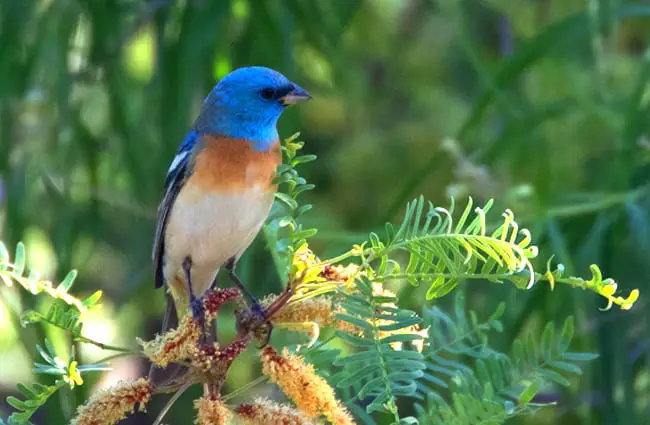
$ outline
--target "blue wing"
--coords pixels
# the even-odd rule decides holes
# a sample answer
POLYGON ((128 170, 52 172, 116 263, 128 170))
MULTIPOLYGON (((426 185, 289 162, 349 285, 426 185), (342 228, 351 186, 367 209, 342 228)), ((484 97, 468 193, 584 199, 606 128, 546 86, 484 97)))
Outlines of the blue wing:
POLYGON ((178 194, 191 171, 191 160, 193 149, 196 144, 199 134, 195 131, 191 131, 186 137, 179 148, 175 157, 168 171, 165 182, 164 196, 158 208, 158 212, 157 225, 154 240, 152 255, 154 267, 154 279, 156 288, 163 286, 165 281, 163 273, 164 261, 164 239, 168 215, 178 194))

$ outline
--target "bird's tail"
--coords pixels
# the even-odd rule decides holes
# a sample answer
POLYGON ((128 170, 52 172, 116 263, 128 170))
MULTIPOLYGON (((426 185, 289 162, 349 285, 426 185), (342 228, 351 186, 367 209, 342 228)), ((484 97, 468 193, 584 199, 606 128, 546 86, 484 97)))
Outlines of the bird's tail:
MULTIPOLYGON (((163 384, 182 377, 187 372, 187 368, 177 364, 171 364, 163 369, 157 367, 153 364, 151 364, 148 376, 148 379, 155 385, 159 386, 163 384)), ((167 307, 164 315, 160 332, 161 336, 170 329, 177 327, 179 320, 177 315, 174 301, 171 295, 167 293, 167 307)))

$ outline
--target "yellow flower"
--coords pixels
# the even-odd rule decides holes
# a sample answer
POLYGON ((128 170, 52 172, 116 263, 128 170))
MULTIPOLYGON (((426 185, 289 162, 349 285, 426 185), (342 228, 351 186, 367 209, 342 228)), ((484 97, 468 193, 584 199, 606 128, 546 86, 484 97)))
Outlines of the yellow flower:
POLYGON ((137 406, 138 410, 143 411, 146 405, 150 400, 153 389, 152 385, 147 379, 141 378, 134 382, 124 381, 111 388, 101 390, 96 393, 83 405, 78 408, 76 417, 71 421, 70 425, 113 425, 125 418, 127 414, 133 413, 137 406))
POLYGON ((83 384, 83 380, 81 376, 80 372, 77 368, 78 362, 73 360, 68 367, 68 374, 63 377, 65 382, 69 384, 71 389, 73 389, 75 385, 79 386, 83 384))
MULTIPOLYGON (((640 293, 638 289, 635 289, 631 291, 629 295, 626 299, 622 299, 621 304, 621 309, 623 310, 627 310, 631 309, 636 301, 638 300, 640 293)), ((618 297, 621 298, 623 297, 618 297)))
POLYGON ((294 253, 292 264, 291 277, 293 281, 302 284, 323 281, 324 279, 320 276, 322 268, 320 261, 309 248, 307 242, 298 248, 294 253))
POLYGON ((229 424, 233 416, 231 410, 219 399, 215 399, 205 396, 193 402, 197 412, 197 417, 195 421, 195 425, 225 425, 229 424))
POLYGON ((278 385, 287 396, 291 398, 299 410, 305 413, 308 417, 313 418, 323 415, 332 423, 336 425, 344 425, 355 424, 347 411, 334 396, 334 391, 323 378, 317 375, 312 365, 306 363, 299 356, 288 353, 286 347, 280 356, 272 347, 267 346, 262 353, 263 372, 270 380, 278 385))

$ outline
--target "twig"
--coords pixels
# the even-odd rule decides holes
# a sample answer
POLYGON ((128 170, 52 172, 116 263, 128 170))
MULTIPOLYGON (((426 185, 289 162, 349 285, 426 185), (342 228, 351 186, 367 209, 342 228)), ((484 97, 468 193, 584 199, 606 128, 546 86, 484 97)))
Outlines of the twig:
POLYGON ((165 416, 171 408, 172 406, 193 383, 192 381, 188 381, 181 386, 175 394, 174 394, 163 408, 156 419, 152 425, 160 425, 165 416))
POLYGON ((140 352, 126 348, 105 344, 83 336, 75 337, 75 341, 91 344, 96 346, 104 350, 116 351, 126 353, 137 354, 140 352))
POLYGON ((256 386, 268 380, 268 377, 264 376, 261 376, 234 390, 221 398, 222 401, 225 402, 236 397, 242 393, 247 391, 256 386))

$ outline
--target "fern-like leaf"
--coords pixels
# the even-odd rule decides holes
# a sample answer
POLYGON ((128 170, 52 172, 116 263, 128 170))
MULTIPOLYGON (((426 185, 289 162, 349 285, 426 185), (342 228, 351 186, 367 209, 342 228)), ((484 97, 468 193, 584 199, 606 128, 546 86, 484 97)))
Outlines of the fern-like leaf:
POLYGON ((101 291, 97 291, 85 299, 81 300, 69 294, 69 291, 73 284, 77 276, 77 271, 73 270, 69 272, 60 284, 55 287, 50 281, 42 280, 37 272, 32 270, 25 277, 26 267, 26 258, 24 244, 18 243, 13 262, 11 261, 9 253, 4 244, 0 241, 0 279, 6 286, 12 286, 16 282, 33 294, 45 293, 55 299, 61 300, 67 304, 73 306, 82 314, 97 304, 102 293, 101 291))
POLYGON ((73 337, 77 338, 81 336, 83 322, 82 324, 80 313, 77 309, 69 307, 59 302, 55 302, 51 306, 46 314, 44 315, 37 311, 33 310, 28 310, 22 313, 20 319, 21 325, 24 327, 31 324, 38 323, 44 323, 58 327, 71 333, 73 337))
POLYGON ((336 360, 334 364, 343 368, 334 380, 340 389, 353 389, 355 397, 368 403, 366 409, 369 414, 376 411, 391 413, 399 421, 396 403, 397 397, 414 395, 417 387, 416 381, 422 377, 425 367, 422 356, 418 351, 405 349, 396 350, 392 344, 399 342, 411 342, 421 339, 421 335, 407 333, 392 333, 399 330, 405 330, 420 323, 421 319, 413 312, 400 309, 395 306, 395 297, 373 295, 372 283, 364 278, 355 282, 357 291, 352 293, 343 293, 342 307, 345 312, 337 315, 339 320, 343 321, 359 332, 336 332, 340 338, 352 345, 358 347, 358 351, 336 360), (382 337, 382 332, 391 332, 390 335, 382 337))
POLYGON ((438 307, 432 307, 424 310, 424 319, 428 326, 429 332, 429 343, 424 352, 427 367, 422 378, 418 384, 418 393, 416 397, 420 399, 426 399, 432 397, 442 400, 442 395, 435 388, 443 390, 449 388, 448 381, 462 372, 471 370, 469 367, 455 360, 458 356, 465 356, 476 359, 495 357, 502 355, 488 346, 488 333, 492 331, 501 332, 503 328, 499 319, 505 310, 505 304, 501 303, 496 311, 484 322, 479 322, 476 314, 472 311, 467 312, 464 307, 464 297, 462 293, 457 293, 453 313, 449 314, 438 307))
POLYGON ((449 210, 427 203, 421 198, 408 203, 403 221, 396 230, 390 223, 386 224, 386 239, 382 240, 376 233, 370 233, 369 246, 361 254, 366 266, 373 260, 377 261, 375 281, 399 278, 406 279, 414 285, 425 283, 429 285, 427 299, 439 298, 453 290, 461 280, 482 279, 494 282, 510 282, 520 289, 528 289, 540 281, 548 281, 552 289, 557 282, 596 292, 608 300, 607 310, 614 304, 625 310, 630 309, 639 297, 639 290, 633 289, 627 297, 615 296, 617 285, 612 279, 604 279, 597 265, 591 265, 592 278, 588 280, 573 276, 565 277, 562 265, 552 271, 549 264, 544 274, 535 272, 531 260, 537 257, 538 249, 533 243, 530 232, 515 221, 513 211, 505 210, 501 224, 493 230, 488 230, 486 217, 492 205, 491 199, 482 207, 474 207, 471 197, 457 222, 453 221, 454 199, 449 210), (403 271, 397 257, 400 253, 407 255, 407 262, 403 271))
POLYGON ((503 310, 501 306, 486 322, 480 323, 472 312, 464 312, 460 295, 457 299, 454 315, 449 316, 435 308, 427 310, 424 318, 430 325, 430 342, 425 351, 427 370, 418 384, 418 398, 426 400, 425 406, 417 402, 415 406, 422 423, 436 425, 499 424, 516 415, 527 414, 543 406, 535 402, 535 397, 542 388, 552 385, 569 386, 569 376, 580 374, 581 370, 577 363, 595 359, 596 355, 589 353, 577 353, 569 351, 574 329, 572 317, 566 320, 561 332, 557 332, 552 322, 545 327, 540 341, 535 340, 530 332, 523 338, 515 340, 510 355, 492 349, 487 343, 487 331, 501 331, 501 325, 498 319, 503 310), (469 358, 473 362, 461 364, 461 357, 469 358))
POLYGON ((390 224, 386 224, 387 240, 383 243, 376 234, 371 234, 369 257, 381 261, 377 271, 379 279, 404 277, 414 284, 425 282, 430 284, 427 299, 437 298, 445 295, 455 288, 461 279, 484 279, 500 282, 507 279, 519 286, 530 287, 534 282, 534 271, 530 260, 537 256, 537 247, 531 244, 530 231, 518 226, 511 211, 505 210, 503 223, 495 230, 489 233, 486 226, 486 215, 492 204, 491 200, 483 207, 477 207, 472 211, 473 203, 471 197, 458 222, 453 221, 453 202, 451 210, 435 207, 430 202, 425 212, 425 200, 421 197, 408 204, 403 221, 397 230, 390 224), (408 253, 408 262, 403 273, 391 258, 392 254, 400 251, 408 253), (524 283, 522 276, 528 278, 524 283))
MULTIPOLYGON (((6 399, 7 403, 18 411, 11 414, 8 419, 7 425, 31 425, 30 419, 38 409, 46 403, 48 399, 52 395, 66 383, 62 380, 58 380, 54 385, 44 385, 37 383, 28 386, 21 384, 17 385, 18 391, 25 397, 22 400, 16 397, 11 396, 6 399)), ((4 423, 0 419, 0 424, 4 423)))

